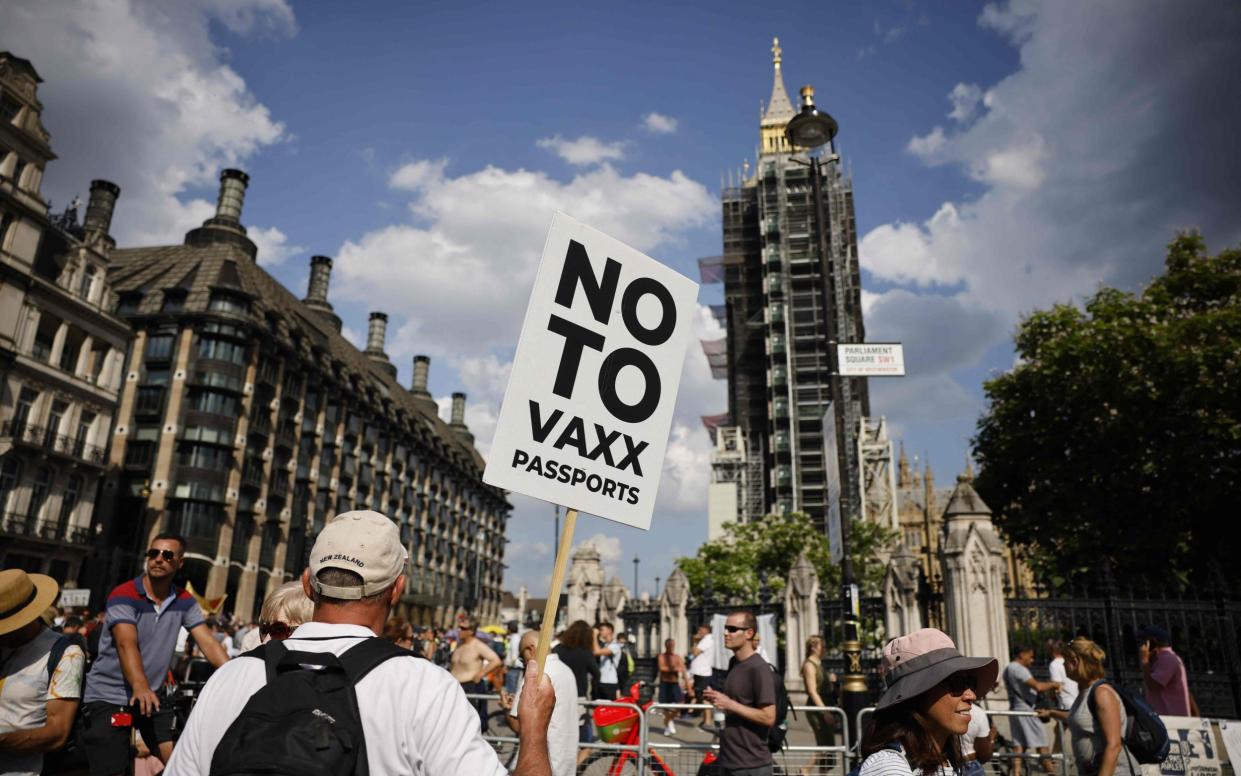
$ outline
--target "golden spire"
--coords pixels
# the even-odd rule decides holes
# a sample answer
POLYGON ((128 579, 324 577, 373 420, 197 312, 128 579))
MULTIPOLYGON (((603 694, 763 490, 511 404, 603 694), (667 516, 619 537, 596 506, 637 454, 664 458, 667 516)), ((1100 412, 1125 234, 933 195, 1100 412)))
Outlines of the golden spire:
POLYGON ((772 52, 774 69, 773 85, 770 99, 762 116, 760 124, 760 149, 763 154, 778 153, 787 153, 791 150, 784 135, 785 126, 796 114, 787 93, 782 74, 782 49, 777 38, 773 38, 772 52))

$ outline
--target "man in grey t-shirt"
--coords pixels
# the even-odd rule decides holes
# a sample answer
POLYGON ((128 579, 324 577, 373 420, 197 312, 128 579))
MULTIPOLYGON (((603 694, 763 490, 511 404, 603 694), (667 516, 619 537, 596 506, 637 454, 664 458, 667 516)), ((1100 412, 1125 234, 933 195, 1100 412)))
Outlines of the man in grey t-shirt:
POLYGON ((722 692, 709 688, 704 693, 704 700, 725 713, 725 725, 721 734, 719 762, 723 776, 771 776, 773 769, 772 755, 767 746, 768 731, 776 722, 776 698, 774 674, 770 666, 753 650, 752 639, 757 633, 757 620, 751 611, 739 610, 729 614, 724 627, 724 645, 735 653, 722 692))
MULTIPOLYGON (((1018 645, 1013 650, 1013 659, 1003 672, 1003 680, 1008 694, 1011 710, 1033 712, 1039 692, 1060 690, 1059 682, 1043 682, 1033 677, 1029 669, 1035 659, 1033 647, 1018 645)), ((1044 756, 1050 752, 1047 732, 1042 721, 1035 716, 1019 716, 1010 718, 1014 752, 1036 751, 1044 756)), ((1015 759, 1012 776, 1022 776, 1023 759, 1015 759)), ((1045 758, 1041 761, 1045 771, 1051 774, 1054 770, 1054 761, 1045 758)))

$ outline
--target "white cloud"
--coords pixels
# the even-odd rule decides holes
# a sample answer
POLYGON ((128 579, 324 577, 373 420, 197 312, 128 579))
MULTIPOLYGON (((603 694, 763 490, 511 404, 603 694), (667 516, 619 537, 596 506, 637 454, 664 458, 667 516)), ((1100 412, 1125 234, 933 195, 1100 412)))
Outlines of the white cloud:
POLYGON ((247 227, 247 235, 256 245, 258 249, 257 259, 259 264, 265 267, 270 267, 281 263, 290 257, 306 250, 304 246, 289 243, 286 234, 276 227, 247 227))
POLYGON ((1241 85, 1231 74, 1241 69, 1235 41, 1241 33, 1241 8, 1202 0, 1176 6, 1150 5, 1137 15, 1124 0, 1056 5, 1015 0, 987 6, 979 22, 1009 39, 1019 50, 1020 66, 1011 74, 990 86, 959 85, 948 95, 957 129, 948 133, 940 126, 910 141, 909 150, 931 165, 952 165, 983 187, 967 199, 947 202, 922 223, 895 222, 878 226, 863 238, 862 261, 881 280, 918 286, 959 285, 963 302, 1000 313, 1008 324, 1024 311, 1093 292, 1100 282, 1130 288, 1161 270, 1164 246, 1180 227, 1198 225, 1212 245, 1236 244, 1241 238, 1235 181, 1241 177, 1241 155, 1232 152, 1233 138, 1221 129, 1241 118, 1241 85))
POLYGON ((907 146, 909 152, 925 160, 932 159, 944 146, 947 141, 942 127, 936 126, 929 134, 920 137, 916 136, 910 139, 907 146))
POLYGON ((198 4, 108 0, 68 4, 28 0, 5 3, 0 47, 30 59, 45 81, 40 86, 44 120, 59 158, 49 166, 43 192, 61 204, 83 191, 96 176, 114 181, 122 188, 112 232, 122 246, 176 241, 214 211, 214 199, 185 199, 186 193, 204 186, 214 190, 220 167, 238 165, 263 148, 287 138, 286 130, 254 96, 238 73, 222 61, 226 54, 209 35, 215 21, 239 35, 288 35, 297 31, 292 9, 282 0, 217 0, 198 4))
POLYGON ((593 545, 600 555, 601 562, 610 572, 615 573, 617 566, 623 555, 622 541, 617 537, 601 533, 597 533, 576 543, 573 548, 575 552, 584 545, 593 545))
POLYGON ((1006 341, 1020 316, 1034 308, 1082 298, 1104 284, 1133 288, 1161 270, 1165 245, 1180 227, 1199 226, 1213 247, 1241 243, 1236 180, 1241 179, 1241 157, 1227 128, 1241 119, 1241 55, 1234 44, 1241 34, 1241 8, 1199 0, 1173 6, 1147 3, 1140 14, 1122 0, 1064 4, 1014 0, 986 6, 979 23, 1003 36, 1019 51, 1018 64, 1011 74, 991 84, 958 83, 948 95, 950 125, 925 129, 910 140, 906 149, 929 166, 950 166, 975 183, 964 197, 947 201, 922 219, 880 224, 863 237, 859 251, 864 267, 889 290, 864 297, 869 338, 904 340, 910 376, 899 380, 871 381, 872 406, 914 433, 968 435, 970 419, 982 410, 977 368, 1006 341))
POLYGON ((620 160, 624 155, 624 145, 623 141, 605 142, 591 136, 581 136, 572 140, 566 139, 558 134, 552 137, 537 140, 538 147, 550 150, 567 162, 575 166, 591 166, 602 162, 620 160))
POLYGON ((447 159, 438 160, 421 160, 406 164, 394 171, 389 179, 389 186, 396 189, 412 191, 418 191, 436 184, 442 181, 447 159))
POLYGON ((349 240, 337 251, 333 281, 335 294, 343 300, 365 301, 371 308, 393 312, 389 353, 401 357, 418 352, 447 357, 480 356, 511 346, 519 329, 551 213, 560 209, 645 252, 676 242, 684 230, 710 223, 719 207, 705 187, 676 170, 665 178, 642 173, 624 176, 605 163, 562 183, 539 171, 506 170, 490 166, 476 172, 433 180, 414 193, 411 222, 393 224, 349 240))
POLYGON ((949 117, 962 124, 969 123, 976 115, 983 98, 983 92, 977 84, 958 83, 949 94, 949 99, 953 107, 949 117))
POLYGON ((643 127, 648 131, 657 134, 672 134, 676 132, 678 128, 678 119, 655 112, 650 112, 643 118, 643 127))

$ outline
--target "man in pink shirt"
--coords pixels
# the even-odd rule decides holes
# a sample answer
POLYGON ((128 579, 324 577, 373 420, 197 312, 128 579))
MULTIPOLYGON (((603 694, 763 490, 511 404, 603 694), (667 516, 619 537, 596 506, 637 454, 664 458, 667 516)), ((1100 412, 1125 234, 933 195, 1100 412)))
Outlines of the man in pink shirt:
POLYGON ((1186 671, 1183 661, 1172 649, 1170 635, 1166 629, 1152 625, 1139 629, 1138 636, 1140 640, 1139 652, 1144 678, 1146 699, 1154 711, 1164 716, 1199 716, 1197 707, 1188 688, 1186 671))

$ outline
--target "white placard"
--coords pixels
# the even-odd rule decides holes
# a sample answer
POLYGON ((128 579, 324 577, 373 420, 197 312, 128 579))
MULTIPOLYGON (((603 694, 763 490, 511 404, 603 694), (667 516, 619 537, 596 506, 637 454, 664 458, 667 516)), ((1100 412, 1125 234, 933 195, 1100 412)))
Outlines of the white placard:
POLYGON ((561 213, 554 214, 526 314, 483 479, 487 483, 646 530, 651 521, 682 368, 696 310, 697 284, 636 250, 561 213))
POLYGON ((861 343, 857 344, 837 344, 838 372, 841 376, 876 377, 892 376, 896 377, 905 375, 905 370, 902 345, 898 343, 861 343))
POLYGON ((58 605, 61 607, 84 607, 89 606, 90 595, 91 591, 88 589, 75 589, 67 588, 61 590, 58 605))
POLYGON ((1210 721, 1203 718, 1160 716, 1167 729, 1171 744, 1168 757, 1157 767, 1163 776, 1220 776, 1223 770, 1218 746, 1213 739, 1210 721))

